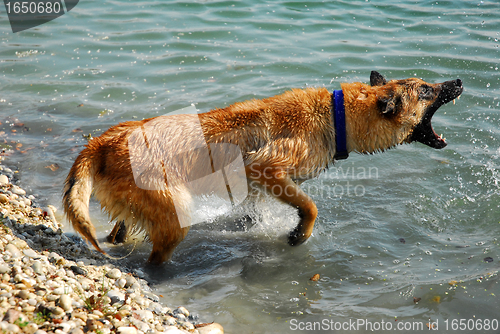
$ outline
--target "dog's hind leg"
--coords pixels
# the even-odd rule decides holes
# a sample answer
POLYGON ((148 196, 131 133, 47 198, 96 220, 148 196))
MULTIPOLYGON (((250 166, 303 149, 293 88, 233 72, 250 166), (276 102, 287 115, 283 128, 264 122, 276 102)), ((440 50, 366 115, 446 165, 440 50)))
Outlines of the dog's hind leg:
POLYGON ((189 226, 183 228, 179 228, 172 232, 168 235, 163 235, 159 233, 150 234, 150 239, 153 244, 153 248, 149 258, 148 262, 155 265, 158 265, 170 259, 175 249, 186 236, 190 228, 189 226))
POLYGON ((316 217, 318 213, 316 205, 313 201, 289 176, 282 172, 269 173, 265 173, 266 167, 255 173, 256 169, 248 168, 250 173, 246 174, 250 177, 250 182, 255 182, 264 188, 270 195, 298 209, 300 220, 297 226, 290 234, 288 238, 288 243, 293 246, 299 245, 306 241, 312 233, 316 217))
POLYGON ((123 243, 126 241, 128 234, 127 228, 125 223, 122 219, 122 221, 117 221, 113 229, 110 234, 106 237, 107 242, 114 244, 118 244, 123 243))

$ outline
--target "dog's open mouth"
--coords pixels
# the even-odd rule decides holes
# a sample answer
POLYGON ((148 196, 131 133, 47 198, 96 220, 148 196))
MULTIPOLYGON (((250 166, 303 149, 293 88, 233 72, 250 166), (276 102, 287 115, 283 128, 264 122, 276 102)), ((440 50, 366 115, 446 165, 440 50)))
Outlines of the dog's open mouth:
POLYGON ((424 144, 436 149, 441 149, 447 146, 447 144, 444 138, 436 133, 433 128, 431 122, 432 117, 441 106, 451 101, 455 103, 455 99, 459 98, 463 91, 462 82, 459 78, 455 80, 445 82, 439 85, 440 90, 439 95, 436 100, 428 109, 422 120, 415 128, 410 137, 410 141, 416 141, 424 144))

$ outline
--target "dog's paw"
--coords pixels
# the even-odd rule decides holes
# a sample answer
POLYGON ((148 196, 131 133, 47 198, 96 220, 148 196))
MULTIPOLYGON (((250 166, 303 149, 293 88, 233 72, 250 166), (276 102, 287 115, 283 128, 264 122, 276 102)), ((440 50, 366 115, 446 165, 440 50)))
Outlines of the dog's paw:
POLYGON ((123 243, 127 240, 127 229, 124 222, 122 221, 117 224, 119 224, 119 228, 117 232, 113 236, 113 232, 109 235, 106 237, 106 241, 115 245, 123 243))
POLYGON ((298 229, 295 229, 289 234, 288 239, 288 244, 292 246, 296 246, 300 245, 305 242, 308 238, 305 234, 300 232, 298 229))

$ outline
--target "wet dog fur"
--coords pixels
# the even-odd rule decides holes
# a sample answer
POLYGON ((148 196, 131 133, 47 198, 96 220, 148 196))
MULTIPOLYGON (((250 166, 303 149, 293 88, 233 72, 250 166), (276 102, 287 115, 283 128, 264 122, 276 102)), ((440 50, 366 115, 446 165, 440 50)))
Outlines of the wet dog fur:
MULTIPOLYGON (((266 190, 281 189, 275 197, 297 209, 300 220, 297 226, 289 235, 289 244, 294 246, 303 243, 311 235, 318 211, 314 201, 297 185, 302 181, 315 177, 332 162, 336 151, 335 132, 332 122, 332 94, 325 88, 294 89, 270 98, 246 101, 197 115, 177 115, 177 119, 187 126, 201 125, 206 144, 227 143, 238 145, 244 162, 247 181, 266 190)), ((87 239, 98 251, 105 253, 99 246, 94 228, 89 217, 89 199, 93 193, 101 205, 117 223, 108 237, 109 242, 123 242, 132 229, 143 230, 153 245, 148 262, 160 264, 169 259, 175 249, 188 233, 189 227, 181 227, 174 205, 174 200, 189 201, 189 196, 180 190, 175 193, 168 190, 146 190, 136 185, 130 161, 128 141, 133 131, 154 120, 159 127, 166 126, 161 119, 146 119, 141 121, 124 122, 112 127, 97 138, 93 138, 77 157, 65 181, 63 197, 64 210, 74 229, 87 239)), ((459 97, 463 90, 461 79, 432 84, 417 78, 388 81, 375 70, 370 77, 370 85, 358 82, 341 84, 344 100, 348 151, 363 153, 381 152, 400 144, 417 141, 437 149, 445 147, 447 142, 435 133, 431 125, 431 118, 440 106, 459 97)), ((165 138, 168 145, 191 145, 189 135, 165 138)), ((196 164, 185 163, 185 169, 194 169, 196 164)))

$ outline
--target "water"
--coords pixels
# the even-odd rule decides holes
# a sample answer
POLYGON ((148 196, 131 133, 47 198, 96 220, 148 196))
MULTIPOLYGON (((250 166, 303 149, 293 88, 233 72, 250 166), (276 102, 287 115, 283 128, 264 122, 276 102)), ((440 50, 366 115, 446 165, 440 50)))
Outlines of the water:
MULTIPOLYGON (((431 83, 460 78, 466 88, 459 102, 441 107, 432 122, 437 133, 443 133, 450 145, 438 151, 416 143, 371 156, 354 155, 333 167, 319 178, 303 184, 318 204, 319 214, 314 232, 307 244, 293 248, 286 245, 286 235, 296 222, 296 214, 290 209, 264 199, 252 214, 259 220, 251 229, 237 228, 226 222, 196 225, 174 255, 172 262, 160 268, 143 267, 151 246, 141 243, 126 263, 143 269, 165 302, 172 307, 183 305, 198 315, 203 322, 219 321, 229 333, 288 333, 314 327, 316 321, 335 329, 340 324, 365 320, 383 332, 382 321, 394 329, 401 323, 408 333, 430 322, 437 322, 439 332, 451 331, 453 322, 498 319, 500 206, 499 177, 499 78, 498 63, 500 20, 498 3, 486 1, 382 1, 293 2, 289 1, 169 1, 81 1, 70 13, 44 25, 13 35, 2 8, 0 15, 0 140, 4 148, 10 147, 5 163, 17 170, 21 185, 38 195, 39 205, 54 204, 61 210, 61 188, 70 166, 86 141, 82 135, 97 135, 118 122, 155 116, 194 104, 202 111, 248 99, 272 96, 293 87, 324 86, 333 91, 343 81, 368 81, 370 70, 378 70, 388 78, 420 77, 431 83), (317 273, 322 277, 316 282, 308 280, 317 273)), ((91 203, 92 218, 102 238, 111 227, 96 202, 91 203)), ((106 248, 114 255, 124 254, 133 246, 106 248)), ((359 326, 356 332, 367 333, 371 328, 359 326)))

